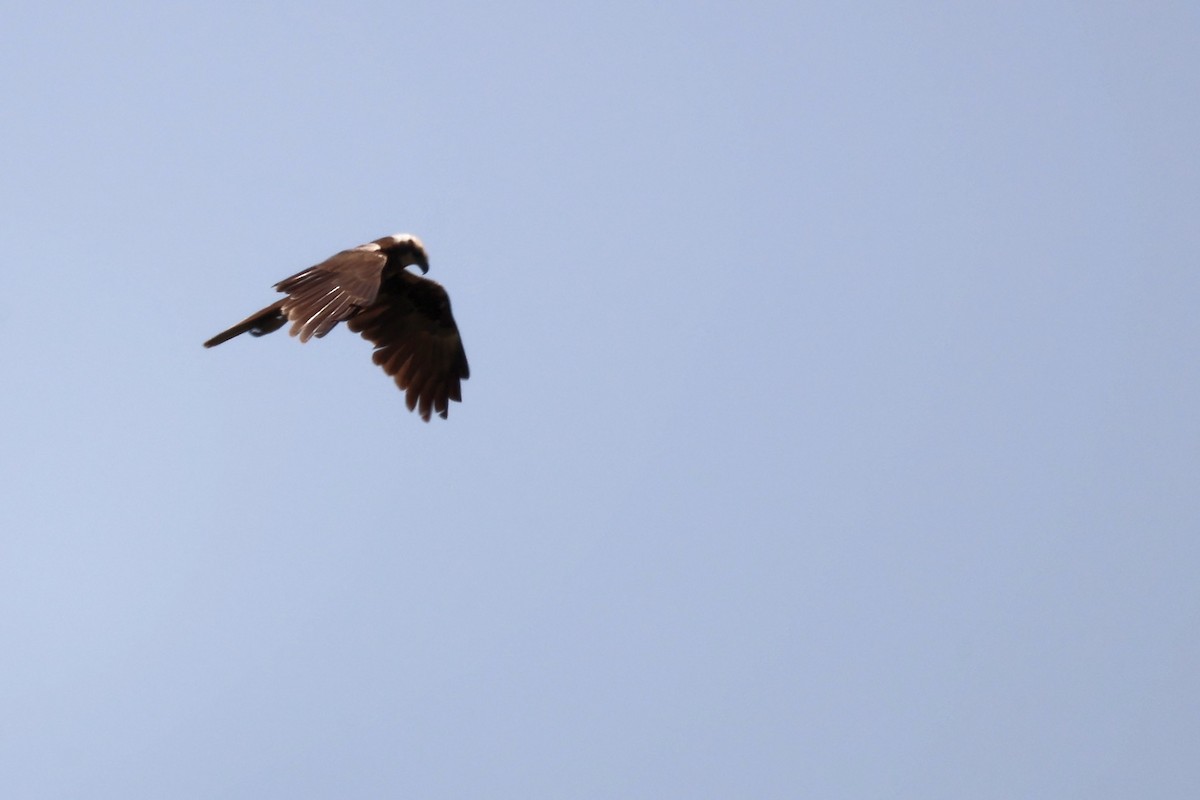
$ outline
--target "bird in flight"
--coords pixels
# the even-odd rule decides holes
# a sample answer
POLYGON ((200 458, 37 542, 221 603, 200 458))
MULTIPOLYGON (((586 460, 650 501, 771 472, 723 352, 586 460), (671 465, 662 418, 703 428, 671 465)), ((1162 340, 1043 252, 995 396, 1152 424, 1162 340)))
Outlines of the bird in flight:
POLYGON ((256 337, 271 333, 291 322, 290 334, 305 342, 314 337, 321 338, 341 322, 374 344, 373 358, 406 394, 408 410, 418 410, 422 419, 429 422, 431 411, 446 419, 450 400, 461 402, 461 381, 469 377, 468 362, 445 289, 439 284, 405 269, 416 265, 424 275, 428 270, 428 259, 422 242, 412 234, 395 234, 343 251, 276 284, 275 288, 286 296, 203 343, 208 349, 246 332, 256 337))

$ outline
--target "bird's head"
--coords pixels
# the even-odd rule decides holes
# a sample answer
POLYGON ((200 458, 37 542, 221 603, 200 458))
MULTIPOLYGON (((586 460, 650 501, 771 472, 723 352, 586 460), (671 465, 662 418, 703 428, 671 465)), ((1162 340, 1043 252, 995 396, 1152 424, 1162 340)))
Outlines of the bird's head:
POLYGON ((411 266, 417 266, 423 274, 427 273, 429 268, 428 259, 424 246, 420 239, 412 234, 402 233, 380 238, 374 242, 387 257, 390 263, 400 268, 411 266))

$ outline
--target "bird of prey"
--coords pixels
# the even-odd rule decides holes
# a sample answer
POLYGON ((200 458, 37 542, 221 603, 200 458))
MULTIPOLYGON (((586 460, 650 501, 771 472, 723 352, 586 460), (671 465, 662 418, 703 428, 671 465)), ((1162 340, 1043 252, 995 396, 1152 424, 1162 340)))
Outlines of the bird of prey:
POLYGON ((395 234, 343 251, 276 284, 275 289, 287 296, 203 343, 208 349, 246 332, 256 337, 271 333, 291 322, 290 334, 303 341, 324 336, 341 321, 374 344, 373 358, 406 394, 408 410, 418 409, 422 419, 429 422, 431 411, 446 419, 449 399, 461 402, 461 381, 469 377, 468 363, 446 291, 439 284, 405 269, 416 265, 424 275, 428 270, 428 259, 422 242, 412 234, 395 234))

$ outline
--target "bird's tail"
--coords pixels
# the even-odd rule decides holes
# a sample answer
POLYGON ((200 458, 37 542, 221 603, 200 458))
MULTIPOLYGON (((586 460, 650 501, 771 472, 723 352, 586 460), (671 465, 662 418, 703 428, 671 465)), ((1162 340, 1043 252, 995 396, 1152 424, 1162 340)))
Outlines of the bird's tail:
POLYGON ((280 300, 208 340, 204 344, 204 348, 211 348, 239 335, 248 332, 255 336, 260 336, 273 332, 283 326, 288 321, 282 310, 283 300, 280 300))

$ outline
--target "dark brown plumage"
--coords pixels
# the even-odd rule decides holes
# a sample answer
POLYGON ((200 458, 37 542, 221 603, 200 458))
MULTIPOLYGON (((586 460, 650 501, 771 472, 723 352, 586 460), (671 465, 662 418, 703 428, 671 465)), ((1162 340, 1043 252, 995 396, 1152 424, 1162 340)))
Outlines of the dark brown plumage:
POLYGON ((259 336, 272 332, 291 322, 290 334, 305 342, 313 337, 321 338, 342 321, 376 346, 372 357, 406 394, 406 404, 428 422, 432 411, 446 419, 450 400, 461 401, 461 381, 469 378, 469 367, 447 294, 440 284, 406 270, 415 265, 425 274, 429 263, 421 241, 411 234, 396 234, 344 251, 277 284, 275 288, 287 296, 203 343, 208 349, 243 333, 259 336))

